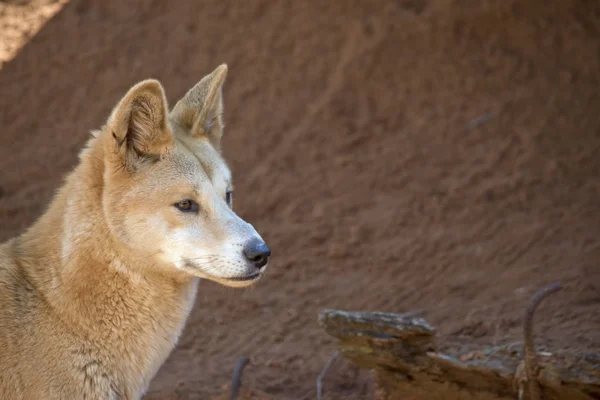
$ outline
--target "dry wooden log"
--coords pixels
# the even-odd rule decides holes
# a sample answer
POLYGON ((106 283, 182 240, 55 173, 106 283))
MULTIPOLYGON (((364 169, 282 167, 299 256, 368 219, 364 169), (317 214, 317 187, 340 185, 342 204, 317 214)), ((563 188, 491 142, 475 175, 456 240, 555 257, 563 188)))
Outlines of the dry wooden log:
MULTIPOLYGON (((516 394, 513 383, 517 367, 524 356, 522 348, 519 344, 496 346, 487 346, 470 343, 459 338, 438 337, 434 328, 421 318, 414 318, 400 314, 372 312, 352 312, 337 310, 323 310, 319 316, 319 322, 326 332, 339 340, 339 353, 364 368, 375 369, 380 379, 390 394, 389 398, 442 399, 516 399, 516 394)), ((600 400, 600 355, 590 355, 573 365, 567 365, 560 360, 544 357, 539 360, 539 381, 545 400, 600 400)))

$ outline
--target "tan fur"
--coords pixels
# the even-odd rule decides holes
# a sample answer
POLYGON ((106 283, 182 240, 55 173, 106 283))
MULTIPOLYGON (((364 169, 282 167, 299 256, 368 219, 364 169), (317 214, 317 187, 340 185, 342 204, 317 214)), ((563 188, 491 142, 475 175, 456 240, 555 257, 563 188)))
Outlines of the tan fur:
POLYGON ((230 173, 220 154, 220 141, 222 133, 222 85, 228 70, 223 64, 191 89, 170 114, 162 87, 158 81, 146 80, 132 87, 115 108, 105 126, 94 134, 81 154, 79 164, 68 177, 42 217, 22 235, 0 245, 0 399, 140 399, 156 372, 175 346, 194 301, 199 278, 206 278, 228 286, 246 286, 257 281, 264 269, 255 277, 256 267, 248 264, 241 250, 250 239, 261 240, 254 229, 236 215, 226 201, 226 192, 231 189, 230 173), (200 206, 198 213, 184 213, 173 205, 185 199, 194 199, 200 206))

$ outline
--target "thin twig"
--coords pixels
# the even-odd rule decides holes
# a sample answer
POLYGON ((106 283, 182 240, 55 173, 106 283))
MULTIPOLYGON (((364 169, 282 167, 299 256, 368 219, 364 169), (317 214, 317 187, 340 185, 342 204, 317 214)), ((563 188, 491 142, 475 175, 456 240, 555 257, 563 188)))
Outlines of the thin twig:
POLYGON ((244 367, 249 363, 249 357, 242 356, 237 361, 233 371, 232 383, 230 400, 235 400, 239 394, 239 390, 241 386, 241 380, 243 372, 244 367))
POLYGON ((325 376, 335 360, 337 359, 339 355, 339 351, 336 351, 329 360, 326 364, 321 372, 317 378, 316 384, 317 386, 317 398, 318 400, 322 400, 322 396, 323 392, 322 382, 325 376))
POLYGON ((494 113, 490 111, 489 111, 473 120, 467 124, 467 128, 470 129, 474 128, 485 123, 486 122, 490 120, 494 117, 494 113))
MULTIPOLYGON (((524 346, 525 360, 526 382, 527 390, 529 394, 529 400, 541 400, 541 389, 537 378, 539 367, 537 361, 533 330, 533 319, 535 312, 541 301, 549 295, 554 293, 560 290, 562 286, 560 282, 555 282, 537 291, 528 305, 526 310, 524 324, 524 346)), ((523 396, 521 392, 520 397, 523 396)))

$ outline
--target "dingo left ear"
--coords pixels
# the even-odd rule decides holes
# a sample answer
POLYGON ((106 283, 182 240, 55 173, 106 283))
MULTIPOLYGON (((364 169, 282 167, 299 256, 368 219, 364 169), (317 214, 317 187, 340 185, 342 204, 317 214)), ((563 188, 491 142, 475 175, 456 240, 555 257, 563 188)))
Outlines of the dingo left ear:
POLYGON ((112 136, 110 140, 112 149, 116 152, 125 166, 131 170, 136 170, 145 162, 158 160, 163 153, 172 142, 173 138, 167 122, 168 107, 163 88, 157 80, 148 79, 133 86, 114 109, 108 121, 108 127, 112 136))
POLYGON ((218 67, 210 74, 206 76, 190 90, 186 94, 175 106, 169 115, 172 122, 181 126, 192 135, 199 137, 205 136, 209 139, 215 148, 219 149, 224 126, 222 118, 223 109, 222 92, 222 87, 226 77, 228 69, 226 64, 223 64, 218 67))

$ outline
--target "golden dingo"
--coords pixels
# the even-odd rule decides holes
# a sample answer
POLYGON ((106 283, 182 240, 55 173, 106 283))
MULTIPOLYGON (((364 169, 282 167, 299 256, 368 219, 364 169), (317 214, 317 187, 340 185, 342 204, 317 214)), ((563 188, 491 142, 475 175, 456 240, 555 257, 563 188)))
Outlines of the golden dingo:
POLYGON ((0 399, 139 399, 175 345, 193 305, 199 278, 209 279, 227 286, 238 287, 250 285, 259 280, 267 265, 271 251, 252 226, 237 216, 232 209, 232 185, 230 172, 219 150, 223 130, 222 111, 222 87, 228 68, 223 64, 199 82, 169 112, 162 86, 157 80, 145 80, 132 87, 116 106, 102 129, 94 133, 81 153, 79 164, 67 178, 43 216, 22 235, 0 245, 0 399))

